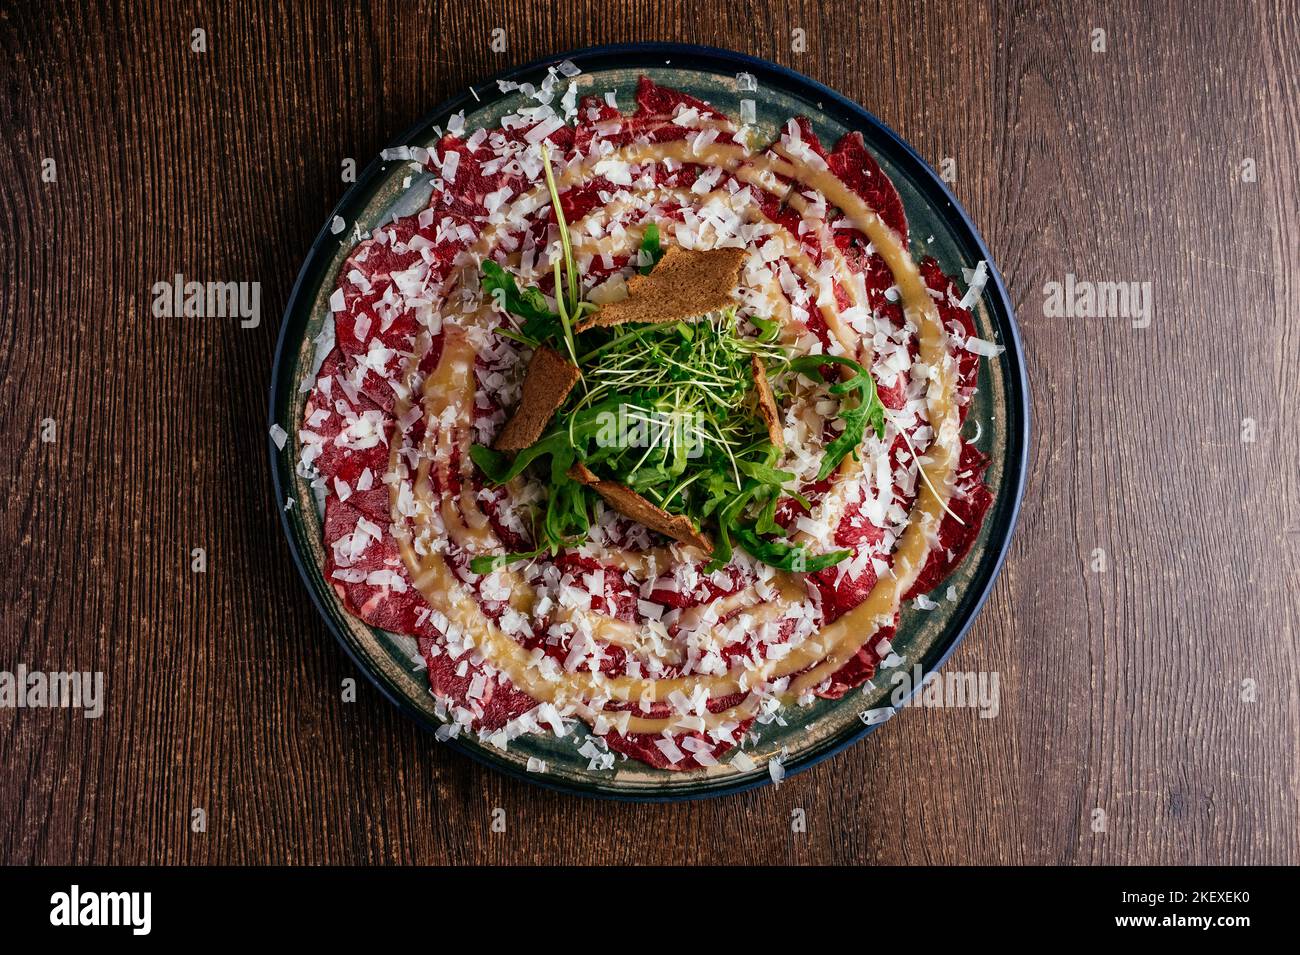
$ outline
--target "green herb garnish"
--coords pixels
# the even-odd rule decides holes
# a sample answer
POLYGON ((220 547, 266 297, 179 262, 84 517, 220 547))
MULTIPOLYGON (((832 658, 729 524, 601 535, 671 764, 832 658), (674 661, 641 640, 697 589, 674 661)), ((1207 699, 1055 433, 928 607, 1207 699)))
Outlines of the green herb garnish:
MULTIPOLYGON (((773 382, 797 372, 824 384, 823 366, 837 363, 854 373, 827 389, 840 400, 844 430, 826 447, 818 479, 826 478, 850 452, 856 456, 868 424, 883 437, 885 414, 868 371, 848 358, 824 355, 790 358, 779 340, 779 323, 758 315, 746 319, 757 333, 745 334, 734 307, 706 315, 693 322, 596 328, 584 333, 582 351, 575 340, 573 325, 597 306, 584 301, 571 241, 546 147, 543 143, 545 177, 560 234, 562 255, 553 266, 555 309, 540 288, 519 289, 513 277, 494 261, 483 262, 483 287, 523 325, 498 332, 532 347, 551 342, 562 348, 581 371, 583 387, 573 391, 537 443, 512 457, 475 444, 470 451, 473 461, 494 485, 511 481, 529 469, 542 469, 550 491, 532 521, 536 550, 475 557, 470 566, 476 574, 581 544, 589 535, 595 492, 567 475, 576 462, 627 486, 669 513, 684 515, 711 532, 715 543, 710 568, 726 565, 737 545, 761 562, 792 572, 813 572, 833 566, 851 555, 847 549, 811 556, 774 520, 780 500, 792 498, 807 509, 810 503, 791 487, 797 476, 778 467, 781 453, 770 441, 756 406, 750 360, 756 356, 773 382)), ((640 270, 647 275, 663 255, 658 226, 650 223, 642 233, 640 248, 651 261, 640 270)))
POLYGON ((789 364, 790 370, 824 383, 822 367, 828 364, 838 364, 853 370, 854 376, 831 385, 828 390, 831 394, 841 398, 840 418, 845 424, 844 429, 826 448, 817 480, 825 479, 849 453, 857 460, 858 449, 864 440, 866 427, 870 425, 879 439, 883 438, 885 430, 885 409, 879 398, 874 380, 868 371, 856 362, 846 357, 829 355, 809 355, 792 359, 789 364), (856 391, 859 395, 858 403, 851 407, 845 397, 856 391))
POLYGON ((493 260, 487 258, 482 264, 481 286, 500 306, 510 313, 524 319, 524 325, 517 331, 499 329, 500 333, 534 348, 542 341, 554 338, 561 326, 559 315, 550 309, 544 294, 536 286, 520 291, 514 277, 493 260))
POLYGON ((553 271, 555 308, 551 308, 546 295, 536 285, 520 291, 514 278, 495 261, 487 258, 482 264, 481 287, 507 312, 524 320, 518 329, 498 328, 497 333, 533 348, 546 342, 560 345, 571 360, 577 363, 577 353, 572 329, 574 323, 597 307, 582 300, 581 279, 577 269, 570 237, 551 166, 548 146, 544 142, 541 149, 546 183, 561 240, 562 256, 556 260, 553 271))
POLYGON ((660 241, 660 232, 657 224, 651 223, 644 228, 639 249, 649 257, 649 262, 639 268, 641 274, 645 275, 651 272, 664 253, 660 241))

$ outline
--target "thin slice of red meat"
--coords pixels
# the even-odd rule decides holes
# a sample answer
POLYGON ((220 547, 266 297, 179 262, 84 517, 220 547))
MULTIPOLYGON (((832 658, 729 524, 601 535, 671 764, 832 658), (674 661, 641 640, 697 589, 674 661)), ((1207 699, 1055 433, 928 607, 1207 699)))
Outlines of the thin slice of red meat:
POLYGON ((645 75, 639 79, 635 99, 637 106, 636 116, 643 118, 647 116, 672 117, 679 106, 698 110, 702 116, 719 121, 727 121, 727 117, 703 101, 682 91, 672 88, 658 85, 645 75))
POLYGON ((309 397, 304 414, 304 428, 319 437, 321 451, 312 463, 325 480, 328 494, 337 495, 336 479, 345 483, 351 494, 346 501, 372 521, 383 524, 390 519, 389 487, 381 482, 388 468, 392 421, 379 406, 363 393, 357 392, 354 401, 337 379, 345 359, 337 347, 327 355, 318 372, 316 386, 309 397), (349 446, 344 432, 369 413, 371 422, 380 415, 385 439, 367 448, 349 446), (367 491, 357 488, 368 469, 371 486, 367 491), (330 381, 328 395, 321 381, 330 381))
POLYGON ((882 656, 875 648, 883 641, 892 641, 896 633, 897 614, 893 625, 881 628, 869 639, 867 644, 860 648, 848 662, 832 676, 827 686, 816 691, 816 695, 825 699, 840 699, 852 690, 859 687, 873 677, 882 656))
POLYGON ((909 240, 908 226, 903 204, 896 188, 867 148, 860 132, 855 131, 845 135, 839 140, 827 159, 832 172, 876 212, 886 224, 897 233, 905 247, 909 240))
MULTIPOLYGON (((977 337, 978 333, 971 310, 960 307, 961 294, 953 280, 943 272, 937 261, 930 256, 919 262, 919 270, 928 287, 943 294, 935 303, 943 326, 950 330, 956 327, 965 338, 977 337)), ((956 353, 959 389, 974 389, 977 384, 981 360, 979 355, 961 348, 956 353)), ((969 401, 962 401, 960 407, 961 420, 965 420, 969 407, 969 401)))
MULTIPOLYGON (((716 742, 702 732, 672 733, 672 742, 683 752, 683 759, 673 763, 655 742, 665 739, 661 734, 641 733, 622 734, 612 729, 603 737, 610 750, 628 755, 655 768, 674 771, 683 771, 706 767, 710 760, 719 761, 721 757, 735 747, 755 721, 752 717, 740 722, 732 734, 735 742, 716 742), (696 743, 684 743, 690 738, 696 743)), ((742 702, 745 694, 735 694, 709 702, 709 712, 719 713, 742 702)), ((657 704, 648 715, 634 708, 633 713, 661 718, 669 716, 670 708, 663 704, 657 704)))
POLYGON ((476 727, 489 732, 498 730, 512 720, 530 711, 538 705, 532 697, 516 688, 503 674, 490 675, 482 664, 473 662, 468 653, 455 660, 433 640, 419 640, 428 671, 431 689, 436 696, 454 705, 467 708, 474 714, 476 727), (479 694, 472 698, 469 692, 477 686, 479 694))
POLYGON ((959 479, 958 490, 948 502, 948 507, 956 516, 945 513, 940 525, 936 544, 932 547, 926 562, 913 585, 903 597, 907 599, 933 590, 960 564, 979 535, 985 515, 993 500, 993 495, 981 479, 989 462, 987 457, 970 443, 963 441, 957 468, 959 479))

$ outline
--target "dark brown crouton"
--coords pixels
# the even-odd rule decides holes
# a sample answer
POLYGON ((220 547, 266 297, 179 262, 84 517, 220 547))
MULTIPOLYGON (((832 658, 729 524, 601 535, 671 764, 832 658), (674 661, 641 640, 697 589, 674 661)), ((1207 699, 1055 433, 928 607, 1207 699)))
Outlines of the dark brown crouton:
POLYGON ((780 419, 780 412, 760 358, 756 355, 751 355, 751 369, 756 389, 758 409, 766 425, 770 441, 776 447, 783 450, 785 446, 780 419))
POLYGON ((673 515, 654 504, 636 492, 619 483, 600 479, 581 462, 577 462, 567 471, 570 477, 592 488, 616 511, 650 529, 711 554, 713 547, 711 539, 693 525, 689 519, 681 515, 673 515))
POLYGON ((529 363, 522 387, 522 397, 513 415, 498 434, 494 444, 495 450, 507 452, 522 450, 532 445, 542 434, 554 413, 563 403, 569 392, 580 378, 580 369, 556 351, 546 346, 540 346, 535 351, 529 363))
POLYGON ((678 246, 671 246, 650 274, 633 276, 627 283, 628 298, 607 304, 578 324, 575 330, 580 333, 592 328, 631 323, 667 323, 695 319, 734 303, 731 295, 738 282, 740 269, 747 252, 741 248, 722 248, 705 251, 685 250, 678 246))

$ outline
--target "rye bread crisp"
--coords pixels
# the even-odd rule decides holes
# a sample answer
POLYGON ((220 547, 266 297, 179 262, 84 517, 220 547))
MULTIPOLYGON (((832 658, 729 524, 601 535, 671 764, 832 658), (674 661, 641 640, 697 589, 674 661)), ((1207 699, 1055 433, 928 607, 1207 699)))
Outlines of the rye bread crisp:
POLYGON ((759 412, 765 423, 770 441, 777 448, 783 450, 785 446, 778 405, 761 361, 757 355, 751 355, 751 371, 755 385, 759 412))
POLYGON ((693 525, 689 519, 681 515, 673 515, 654 504, 630 488, 616 482, 600 479, 581 462, 577 462, 568 470, 568 475, 579 482, 592 488, 613 508, 625 516, 651 529, 681 542, 698 548, 708 554, 712 554, 713 546, 711 538, 693 525))
POLYGON ((523 450, 536 442, 581 375, 579 369, 555 350, 544 345, 538 347, 530 360, 522 386, 522 395, 513 415, 502 428, 493 445, 496 450, 506 452, 523 450))
POLYGON ((646 275, 636 275, 627 282, 628 297, 622 301, 609 303, 576 325, 575 332, 581 333, 595 327, 606 327, 629 323, 663 324, 694 319, 733 304, 732 293, 738 283, 740 268, 747 253, 745 249, 728 247, 705 251, 687 250, 671 245, 653 271, 646 275))

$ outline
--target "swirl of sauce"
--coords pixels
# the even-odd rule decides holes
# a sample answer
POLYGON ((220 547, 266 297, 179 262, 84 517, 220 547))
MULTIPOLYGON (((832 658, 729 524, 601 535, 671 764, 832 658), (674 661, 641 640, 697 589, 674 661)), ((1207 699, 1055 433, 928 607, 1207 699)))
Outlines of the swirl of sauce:
MULTIPOLYGON (((926 395, 927 418, 937 438, 927 451, 924 476, 893 555, 893 564, 856 608, 794 644, 784 656, 758 661, 743 658, 725 674, 697 674, 656 679, 542 668, 542 651, 526 649, 486 615, 439 550, 418 544, 443 537, 472 552, 487 552, 501 546, 476 500, 469 454, 475 398, 475 350, 464 325, 444 324, 442 353, 436 367, 420 383, 419 365, 430 340, 423 335, 401 374, 406 386, 394 412, 401 421, 418 399, 426 423, 413 482, 414 513, 408 517, 399 506, 401 480, 390 482, 393 530, 405 568, 424 599, 445 618, 449 630, 530 696, 629 733, 659 733, 680 727, 681 717, 651 718, 608 705, 667 700, 672 694, 705 691, 711 700, 747 692, 739 705, 702 718, 715 731, 755 714, 761 697, 755 689, 789 678, 776 698, 787 704, 814 690, 841 668, 894 616, 925 561, 936 535, 954 465, 958 422, 954 371, 946 353, 947 337, 931 295, 903 242, 862 199, 826 168, 818 168, 779 145, 759 155, 734 144, 716 141, 701 149, 681 140, 628 146, 600 159, 634 164, 676 162, 718 167, 741 182, 772 194, 786 195, 790 181, 817 192, 867 238, 892 273, 906 320, 917 328, 920 360, 936 370, 926 395), (459 473, 451 474, 452 461, 459 461, 459 473)), ((736 610, 750 615, 753 629, 781 620, 807 599, 805 584, 792 574, 778 573, 774 599, 758 600, 750 587, 717 602, 719 619, 736 610)), ((862 302, 846 261, 826 233, 826 223, 806 216, 808 201, 794 189, 785 199, 815 230, 854 306, 862 302)), ((653 642, 635 624, 593 612, 587 619, 597 640, 638 651, 653 642)), ((846 354, 859 355, 862 342, 842 318, 832 295, 819 297, 818 309, 846 354)), ((816 266, 795 236, 779 226, 775 234, 791 267, 811 284, 816 266)), ((533 610, 534 592, 515 572, 501 570, 511 606, 525 615, 533 610)), ((515 222, 547 204, 548 196, 540 185, 516 199, 504 219, 515 222)), ((568 188, 590 171, 588 162, 568 166, 558 178, 558 188, 568 188)), ((647 556, 615 551, 605 562, 624 567, 644 567, 647 556)), ((390 471, 408 478, 399 440, 391 442, 390 471)), ((684 190, 660 189, 686 201, 726 200, 722 189, 702 197, 684 190)), ((487 228, 473 251, 484 256, 494 248, 499 228, 487 228)), ((611 246, 585 240, 573 225, 582 249, 600 254, 611 246)), ((860 467, 850 456, 842 466, 837 487, 860 467)), ((491 312, 486 302, 479 312, 462 320, 486 324, 491 312)), ((623 241, 636 241, 637 233, 628 229, 623 241)), ((453 274, 444 297, 459 279, 453 274)), ((660 567, 669 555, 657 554, 660 567)))

